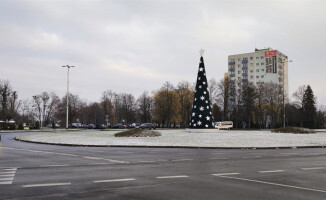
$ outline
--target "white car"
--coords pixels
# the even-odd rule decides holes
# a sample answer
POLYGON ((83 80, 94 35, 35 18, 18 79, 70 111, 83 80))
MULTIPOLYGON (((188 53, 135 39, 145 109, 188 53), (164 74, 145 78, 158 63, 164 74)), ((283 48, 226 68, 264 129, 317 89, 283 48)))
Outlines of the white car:
POLYGON ((215 128, 219 129, 219 130, 223 129, 230 130, 233 128, 233 122, 231 121, 224 121, 220 122, 215 122, 215 128))

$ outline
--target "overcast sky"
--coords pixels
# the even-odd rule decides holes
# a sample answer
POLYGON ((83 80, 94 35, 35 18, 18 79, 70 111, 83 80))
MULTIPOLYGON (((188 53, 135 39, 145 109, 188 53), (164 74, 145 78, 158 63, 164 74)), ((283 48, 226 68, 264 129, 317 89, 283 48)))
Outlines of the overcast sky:
POLYGON ((326 1, 308 1, 266 0, 248 1, 244 0, 206 1, 201 0, 195 1, 162 0, 142 1, 96 1, 42 0, 34 1, 0 0, 0 79, 8 79, 15 90, 17 90, 21 99, 28 98, 43 91, 55 91, 61 98, 66 93, 66 69, 62 65, 75 65, 70 74, 70 91, 89 102, 98 101, 103 91, 110 90, 117 92, 133 93, 136 98, 145 90, 150 92, 160 88, 167 80, 175 85, 182 80, 194 82, 197 74, 200 48, 206 49, 204 59, 208 78, 222 79, 227 69, 227 55, 251 52, 256 48, 270 47, 279 50, 293 60, 289 65, 289 87, 291 95, 301 85, 310 84, 320 104, 326 105, 326 93, 324 88, 326 83, 325 53, 326 41, 326 1))

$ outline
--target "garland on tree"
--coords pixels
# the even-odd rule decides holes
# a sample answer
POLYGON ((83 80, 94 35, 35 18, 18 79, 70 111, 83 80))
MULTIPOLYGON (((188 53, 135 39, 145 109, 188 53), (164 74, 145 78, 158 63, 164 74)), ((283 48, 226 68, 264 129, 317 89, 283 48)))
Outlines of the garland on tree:
POLYGON ((203 57, 203 54, 204 50, 199 51, 201 54, 198 72, 197 77, 196 87, 195 91, 193 104, 191 117, 190 126, 189 128, 196 129, 202 129, 215 128, 214 125, 214 119, 212 115, 211 105, 209 96, 208 85, 203 57))

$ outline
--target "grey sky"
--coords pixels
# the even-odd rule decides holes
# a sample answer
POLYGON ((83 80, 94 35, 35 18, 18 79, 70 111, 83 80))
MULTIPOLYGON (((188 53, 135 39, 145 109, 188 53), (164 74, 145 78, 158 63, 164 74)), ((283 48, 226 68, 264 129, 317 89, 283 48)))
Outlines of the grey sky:
POLYGON ((324 89, 326 71, 324 62, 326 41, 326 1, 288 1, 284 0, 236 1, 229 0, 221 1, 161 1, 157 0, 147 1, 40 1, 0 0, 0 79, 8 79, 21 98, 26 98, 44 91, 54 91, 60 96, 64 96, 66 89, 66 69, 62 65, 75 65, 70 74, 71 92, 90 102, 99 100, 102 92, 110 89, 114 91, 132 93, 137 97, 144 91, 159 89, 166 80, 176 85, 181 80, 195 82, 199 58, 198 50, 203 47, 206 51, 204 57, 208 78, 222 79, 227 69, 227 55, 250 52, 256 48, 272 47, 289 56, 294 62, 289 64, 289 87, 291 95, 301 85, 310 84, 320 104, 326 105, 326 93, 324 89))

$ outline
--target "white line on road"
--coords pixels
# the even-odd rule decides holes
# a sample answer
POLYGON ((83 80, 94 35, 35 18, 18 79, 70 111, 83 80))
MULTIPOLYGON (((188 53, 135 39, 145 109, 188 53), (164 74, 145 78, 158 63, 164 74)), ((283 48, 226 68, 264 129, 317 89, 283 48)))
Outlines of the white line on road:
POLYGON ((58 186, 71 185, 71 183, 48 183, 46 184, 35 184, 25 185, 21 186, 24 188, 35 187, 45 187, 54 186, 58 186))
POLYGON ((220 176, 233 175, 238 175, 241 173, 221 173, 219 174, 211 174, 214 176, 220 176))
POLYGON ((300 168, 303 170, 312 170, 325 169, 325 167, 314 167, 310 168, 300 168))
POLYGON ((177 159, 175 160, 171 160, 174 162, 186 161, 190 161, 194 159, 177 159))
POLYGON ((67 165, 41 165, 41 167, 65 167, 70 165, 65 164, 67 165))
POLYGON ((250 157, 241 157, 244 159, 259 158, 263 156, 261 156, 254 156, 250 157))
POLYGON ((3 181, 5 182, 0 182, 0 185, 8 184, 12 184, 12 181, 3 181))
POLYGON ((14 177, 10 177, 8 178, 0 178, 0 181, 13 181, 14 177))
POLYGON ((167 176, 155 177, 158 179, 167 179, 180 178, 186 178, 190 176, 184 175, 179 175, 177 176, 167 176))
POLYGON ((12 174, 6 174, 0 175, 0 177, 11 177, 15 175, 14 173, 12 174))
POLYGON ((257 171, 260 173, 272 173, 283 172, 286 170, 270 170, 266 171, 257 171))
POLYGON ((5 168, 7 169, 2 169, 0 170, 7 171, 16 171, 18 169, 16 168, 5 168))
POLYGON ((228 158, 208 158, 211 160, 226 160, 230 158, 228 158))
POLYGON ((259 183, 265 184, 278 186, 290 188, 305 190, 310 191, 326 193, 326 191, 325 190, 321 190, 309 188, 300 187, 296 186, 281 184, 269 182, 262 181, 249 179, 234 177, 221 176, 219 177, 230 179, 240 180, 245 181, 259 183))
POLYGON ((279 153, 282 155, 297 155, 299 153, 279 153))
POLYGON ((127 179, 118 179, 104 180, 100 180, 92 181, 95 183, 99 183, 114 182, 123 182, 136 180, 133 178, 129 178, 127 179))
POLYGON ((138 162, 134 162, 137 163, 155 163, 157 161, 136 161, 138 162))
POLYGON ((15 171, 8 171, 6 172, 0 172, 0 176, 2 174, 15 174, 17 172, 15 171))

